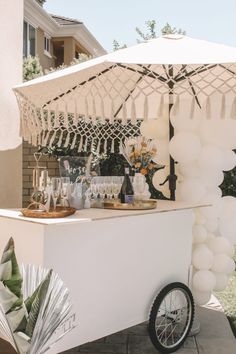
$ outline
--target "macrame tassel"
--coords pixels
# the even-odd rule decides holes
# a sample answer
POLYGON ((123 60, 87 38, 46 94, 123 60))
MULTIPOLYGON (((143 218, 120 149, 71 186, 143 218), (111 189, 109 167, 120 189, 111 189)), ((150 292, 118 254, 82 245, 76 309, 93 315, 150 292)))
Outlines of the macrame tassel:
POLYGON ((87 148, 88 140, 86 137, 85 140, 83 150, 85 152, 87 152, 87 148))
POLYGON ((164 108, 164 97, 162 93, 159 105, 157 114, 157 118, 158 118, 162 117, 164 108))
POLYGON ((47 146, 47 142, 48 142, 50 136, 50 132, 47 132, 45 135, 44 139, 43 140, 43 144, 41 145, 46 146, 47 146))
POLYGON ((78 100, 74 99, 74 112, 73 121, 73 125, 77 127, 78 123, 78 112, 77 101, 78 100))
POLYGON ((70 134, 68 131, 67 135, 64 145, 65 148, 67 148, 69 144, 70 140, 70 134))
POLYGON ((231 111, 231 116, 230 114, 231 118, 232 119, 236 119, 236 97, 235 97, 232 104, 231 111))
POLYGON ((143 117, 144 121, 147 121, 148 119, 148 107, 149 109, 148 104, 148 98, 146 95, 145 97, 143 111, 143 117))
POLYGON ((115 148, 115 143, 114 139, 112 139, 111 148, 111 153, 114 153, 115 151, 114 152, 115 148))
POLYGON ((172 109, 172 113, 175 117, 179 112, 179 110, 180 102, 179 95, 177 95, 176 100, 172 109))
POLYGON ((123 152, 123 145, 122 138, 119 143, 119 152, 122 156, 123 152))
POLYGON ((207 119, 211 119, 211 106, 210 97, 208 97, 206 101, 206 117, 207 119))
POLYGON ((83 138, 81 135, 80 143, 78 148, 78 152, 81 152, 82 150, 83 142, 83 138))
POLYGON ((93 96, 92 103, 92 110, 93 108, 92 113, 92 121, 95 125, 96 121, 96 106, 95 99, 93 96))
POLYGON ((110 123, 113 124, 114 122, 114 104, 112 99, 111 104, 111 108, 110 119, 110 123))
POLYGON ((133 125, 136 121, 136 109, 135 102, 133 99, 131 107, 131 123, 133 123, 133 125))
POLYGON ((69 120, 68 109, 67 102, 65 106, 64 119, 64 125, 67 130, 69 129, 69 120))
POLYGON ((104 123, 105 123, 105 113, 104 102, 102 98, 101 99, 100 103, 101 113, 101 122, 104 123))
POLYGON ((50 110, 48 111, 47 112, 47 122, 48 130, 51 131, 52 129, 52 111, 50 110))
POLYGON ((52 147, 54 141, 56 137, 57 131, 55 130, 51 138, 49 143, 49 147, 52 147))
POLYGON ((190 119, 193 119, 194 117, 195 108, 196 102, 195 97, 192 97, 192 99, 190 109, 190 119))
POLYGON ((62 143, 63 136, 63 132, 62 130, 57 144, 58 147, 61 147, 62 143))
POLYGON ((105 154, 107 151, 107 139, 105 139, 104 142, 103 150, 105 154))
POLYGON ((58 106, 57 104, 55 111, 55 117, 54 128, 59 128, 60 124, 60 119, 58 110, 58 106))
POLYGON ((40 110, 41 120, 41 124, 42 130, 46 130, 46 126, 44 117, 44 113, 43 109, 40 110))
POLYGON ((127 122, 127 108, 125 100, 122 106, 122 124, 126 124, 127 122))
POLYGON ((97 150, 96 151, 98 155, 100 152, 101 140, 100 139, 98 141, 97 150))
POLYGON ((89 123, 89 108, 88 99, 86 96, 85 101, 85 122, 88 123, 89 123))
POLYGON ((226 101, 225 94, 222 94, 221 107, 221 119, 225 119, 226 109, 226 101))
POLYGON ((75 132, 74 137, 71 145, 71 149, 74 149, 76 142, 77 138, 77 134, 75 132))

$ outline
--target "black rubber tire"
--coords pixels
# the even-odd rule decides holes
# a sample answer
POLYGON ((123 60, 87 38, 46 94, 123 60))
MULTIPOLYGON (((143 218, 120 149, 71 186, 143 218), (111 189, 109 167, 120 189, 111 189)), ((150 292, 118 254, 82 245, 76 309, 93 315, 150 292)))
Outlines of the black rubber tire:
POLYGON ((194 302, 192 294, 189 288, 185 284, 178 282, 173 282, 164 287, 159 293, 153 303, 150 314, 148 329, 150 338, 154 346, 159 352, 164 353, 172 353, 178 350, 183 344, 191 329, 193 322, 195 309, 194 306, 194 302), (156 318, 162 302, 167 295, 174 290, 180 290, 184 294, 188 304, 188 316, 187 321, 182 338, 178 340, 177 344, 172 345, 169 347, 162 344, 159 339, 157 335, 155 326, 156 322, 156 318))

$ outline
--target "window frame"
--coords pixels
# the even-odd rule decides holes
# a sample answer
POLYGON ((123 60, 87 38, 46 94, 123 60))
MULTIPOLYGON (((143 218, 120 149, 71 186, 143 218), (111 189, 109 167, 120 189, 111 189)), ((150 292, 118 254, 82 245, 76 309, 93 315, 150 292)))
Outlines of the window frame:
POLYGON ((51 48, 51 37, 46 33, 44 33, 44 40, 43 42, 44 54, 50 57, 50 58, 52 57, 50 52, 51 48))
MULTIPOLYGON (((29 21, 25 18, 24 18, 23 26, 26 22, 26 56, 24 52, 24 46, 23 49, 23 57, 27 58, 30 54, 32 56, 36 56, 37 55, 36 51, 37 45, 37 27, 34 25, 29 21), (35 37, 35 51, 34 55, 31 54, 30 51, 30 41, 29 37, 30 31, 30 26, 34 29, 35 37)), ((24 37, 23 40, 24 42, 24 37)))

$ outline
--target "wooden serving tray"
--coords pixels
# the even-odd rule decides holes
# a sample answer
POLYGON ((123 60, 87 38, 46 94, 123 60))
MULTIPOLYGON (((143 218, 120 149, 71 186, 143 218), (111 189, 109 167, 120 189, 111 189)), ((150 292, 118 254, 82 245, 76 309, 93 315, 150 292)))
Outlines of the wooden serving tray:
POLYGON ((135 202, 133 204, 123 203, 115 201, 113 202, 104 202, 103 206, 104 206, 105 209, 125 210, 144 210, 155 209, 157 205, 157 201, 153 200, 147 200, 143 201, 135 202))
POLYGON ((49 212, 38 209, 31 209, 27 208, 21 209, 22 214, 26 217, 37 218, 61 218, 69 216, 75 213, 76 209, 72 207, 64 207, 58 206, 57 205, 56 210, 50 210, 49 212))

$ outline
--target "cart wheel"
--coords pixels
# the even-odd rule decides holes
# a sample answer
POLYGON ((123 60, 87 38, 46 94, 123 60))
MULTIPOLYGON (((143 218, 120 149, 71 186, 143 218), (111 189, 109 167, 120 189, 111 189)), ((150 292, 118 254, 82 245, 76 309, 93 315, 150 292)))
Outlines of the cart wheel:
POLYGON ((194 313, 194 303, 192 294, 188 287, 182 283, 178 282, 174 282, 169 284, 163 288, 157 296, 152 307, 149 320, 149 334, 152 342, 156 349, 163 353, 170 353, 174 352, 180 348, 188 335, 193 323, 194 313))

